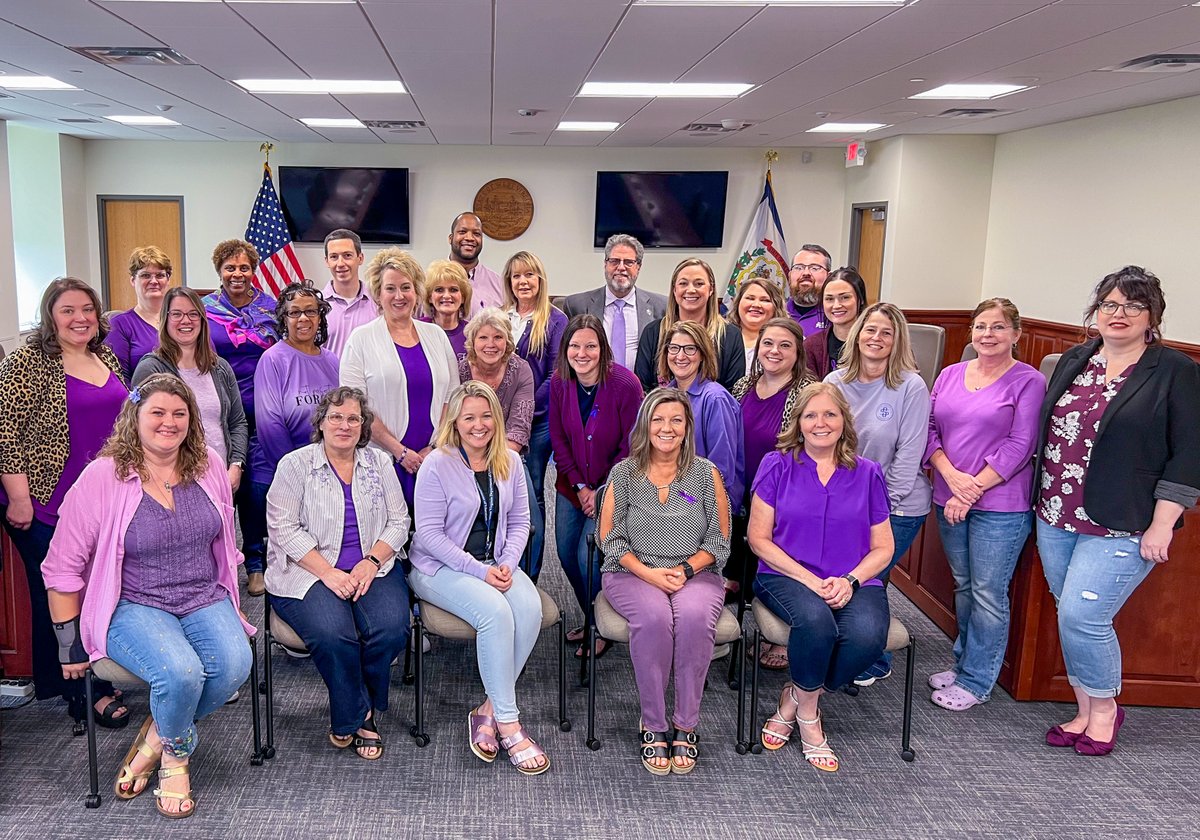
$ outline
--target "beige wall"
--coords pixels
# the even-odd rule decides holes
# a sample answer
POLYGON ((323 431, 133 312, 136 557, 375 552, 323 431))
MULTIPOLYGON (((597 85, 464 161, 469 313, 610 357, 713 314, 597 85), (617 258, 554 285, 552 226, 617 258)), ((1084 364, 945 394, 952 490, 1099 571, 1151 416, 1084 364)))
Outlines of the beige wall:
POLYGON ((0 322, 0 345, 10 352, 17 343, 18 325, 15 274, 16 270, 13 238, 11 192, 9 177, 7 123, 0 119, 0 279, 0 322))

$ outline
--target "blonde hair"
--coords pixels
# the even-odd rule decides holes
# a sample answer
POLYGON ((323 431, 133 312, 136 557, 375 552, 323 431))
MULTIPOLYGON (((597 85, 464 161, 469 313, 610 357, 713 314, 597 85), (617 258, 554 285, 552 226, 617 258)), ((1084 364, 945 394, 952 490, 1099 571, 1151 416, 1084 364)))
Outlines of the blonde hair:
POLYGON ((491 327, 502 333, 506 340, 506 350, 501 364, 506 364, 515 351, 515 343, 512 333, 511 324, 506 314, 497 307, 486 307, 475 314, 465 328, 466 356, 469 364, 474 365, 479 361, 474 345, 478 333, 485 327, 491 327))
POLYGON ((854 428, 851 409, 840 389, 832 383, 816 382, 804 387, 798 396, 793 415, 794 419, 778 436, 776 450, 788 453, 798 460, 800 452, 804 450, 804 440, 801 428, 803 415, 809 403, 818 396, 823 395, 829 396, 841 414, 843 421, 843 432, 835 445, 834 454, 836 464, 853 470, 857 465, 856 450, 858 442, 857 434, 854 428))
POLYGON ((368 290, 378 307, 383 284, 382 277, 384 272, 390 268, 397 271, 412 281, 418 302, 424 300, 425 273, 411 252, 395 247, 382 249, 373 257, 366 270, 368 290))
POLYGON ((660 344, 658 359, 658 371, 660 380, 669 381, 674 378, 670 370, 668 348, 672 337, 677 334, 684 334, 694 342, 698 349, 700 360, 698 376, 711 381, 716 381, 719 371, 715 347, 711 339, 701 326, 689 321, 683 321, 675 324, 671 329, 665 341, 660 344))
POLYGON ((179 449, 176 469, 181 483, 195 482, 208 469, 208 453, 199 412, 192 391, 179 377, 164 372, 147 377, 135 388, 123 405, 110 436, 97 457, 112 457, 117 478, 125 480, 134 472, 143 480, 149 480, 150 476, 145 466, 143 445, 138 430, 138 419, 147 399, 156 393, 165 393, 178 397, 186 404, 189 415, 187 431, 179 449))
POLYGON ((506 262, 503 271, 505 309, 516 309, 516 299, 512 289, 512 280, 513 268, 516 263, 522 263, 539 278, 538 289, 531 321, 529 349, 530 355, 540 356, 545 349, 552 308, 548 288, 548 282, 544 265, 537 256, 527 251, 519 251, 511 256, 506 262))
POLYGON ((639 409, 633 430, 630 433, 630 444, 629 455, 638 470, 644 473, 649 466, 652 448, 649 427, 654 413, 660 406, 670 403, 678 403, 683 406, 686 426, 684 439, 677 456, 677 468, 680 474, 687 472, 695 461, 696 453, 694 427, 694 416, 689 399, 685 392, 676 388, 662 387, 653 390, 648 394, 639 409))
POLYGON ((173 272, 171 259, 163 250, 153 245, 135 248, 131 253, 129 259, 129 273, 132 278, 142 269, 151 265, 156 265, 169 275, 173 272))
POLYGON ((918 368, 911 346, 907 320, 902 311, 892 303, 880 302, 866 308, 852 325, 841 354, 838 366, 844 371, 843 382, 855 382, 862 376, 862 355, 858 343, 867 319, 874 314, 881 314, 890 321, 894 333, 893 346, 885 367, 884 380, 887 388, 894 390, 901 386, 904 372, 909 371, 916 372, 918 368))
POLYGON ((426 271, 425 290, 421 298, 426 316, 433 317, 435 310, 432 301, 433 290, 436 286, 453 281, 459 289, 462 299, 458 318, 465 320, 470 309, 472 298, 472 290, 466 270, 458 263, 445 259, 438 259, 431 262, 426 271))
POLYGON ((457 427, 457 421, 467 398, 481 398, 486 400, 494 420, 494 433, 486 454, 487 463, 497 479, 505 480, 509 477, 510 463, 505 431, 503 410, 493 388, 478 380, 469 380, 456 388, 449 396, 447 410, 437 432, 435 443, 437 447, 451 453, 462 446, 462 439, 457 427))
POLYGON ((720 346, 728 323, 719 315, 719 304, 715 281, 715 276, 711 267, 706 261, 698 258, 688 258, 681 261, 675 268, 670 281, 665 314, 660 327, 660 344, 665 342, 669 332, 679 321, 679 306, 675 296, 675 286, 679 273, 685 268, 697 266, 703 269, 706 274, 710 287, 710 293, 706 307, 704 327, 715 345, 720 346))

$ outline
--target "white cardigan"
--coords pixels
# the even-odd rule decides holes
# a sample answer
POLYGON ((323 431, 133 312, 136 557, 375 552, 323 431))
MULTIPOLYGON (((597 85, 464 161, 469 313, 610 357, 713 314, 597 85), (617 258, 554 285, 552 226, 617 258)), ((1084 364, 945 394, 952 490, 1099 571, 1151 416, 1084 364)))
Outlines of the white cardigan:
MULTIPOLYGON (((359 327, 352 332, 343 350, 340 365, 340 384, 362 389, 367 396, 370 407, 396 439, 403 439, 408 427, 410 414, 407 396, 407 378, 384 318, 380 317, 359 327)), ((419 342, 432 373, 433 397, 429 410, 435 434, 451 390, 459 384, 457 360, 445 332, 438 325, 414 320, 419 342)), ((382 449, 374 439, 370 445, 382 449)))

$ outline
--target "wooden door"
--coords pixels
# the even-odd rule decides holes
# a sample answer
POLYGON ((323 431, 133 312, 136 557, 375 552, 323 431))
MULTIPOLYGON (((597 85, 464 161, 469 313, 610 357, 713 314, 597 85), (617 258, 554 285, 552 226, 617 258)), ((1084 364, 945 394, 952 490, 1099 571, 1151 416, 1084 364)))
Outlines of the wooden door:
POLYGON ((887 210, 885 204, 866 206, 854 206, 853 211, 850 256, 850 264, 856 266, 866 285, 869 303, 876 303, 880 297, 887 210))
POLYGON ((103 292, 106 309, 110 311, 125 310, 135 306, 136 298, 129 278, 128 263, 130 253, 137 247, 156 245, 168 255, 174 264, 171 285, 179 285, 183 280, 183 198, 168 196, 145 197, 99 196, 99 207, 103 292))

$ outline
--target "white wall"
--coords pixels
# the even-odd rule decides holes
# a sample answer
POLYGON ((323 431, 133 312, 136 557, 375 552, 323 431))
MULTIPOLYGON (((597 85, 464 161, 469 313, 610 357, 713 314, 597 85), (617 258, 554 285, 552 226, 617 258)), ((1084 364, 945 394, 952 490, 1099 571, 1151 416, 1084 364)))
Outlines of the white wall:
MULTIPOLYGON (((470 207, 477 189, 494 177, 512 177, 531 191, 536 209, 532 225, 524 235, 510 242, 487 241, 481 260, 498 271, 510 253, 526 248, 544 259, 555 295, 596 287, 603 282, 600 251, 593 246, 595 170, 600 169, 630 170, 721 169, 730 173, 724 244, 720 250, 648 251, 641 277, 645 287, 664 292, 672 267, 685 256, 699 255, 711 262, 719 279, 727 277, 762 189, 764 165, 760 150, 611 149, 329 145, 284 146, 271 155, 271 165, 381 165, 410 167, 413 252, 422 263, 447 256, 450 220, 459 212, 470 207)), ((242 236, 261 178, 262 157, 256 144, 159 142, 155 141, 87 141, 84 150, 91 269, 98 284, 100 267, 95 197, 100 194, 185 196, 186 283, 209 288, 216 282, 209 256, 218 240, 242 236)), ((837 242, 843 225, 841 217, 844 178, 839 149, 813 149, 811 163, 801 164, 801 149, 788 149, 774 168, 774 181, 785 231, 799 240, 837 242)), ((321 283, 328 279, 320 245, 296 246, 307 275, 321 283)))
POLYGON ((11 278, 15 278, 15 261, 12 222, 11 187, 9 178, 8 135, 9 124, 0 119, 0 279, 0 333, 0 345, 7 351, 11 351, 17 342, 18 324, 16 286, 11 278))
POLYGON ((19 321, 23 326, 35 320, 42 291, 49 280, 65 273, 64 212, 58 135, 43 130, 10 123, 8 134, 8 156, 12 217, 12 238, 16 267, 16 302, 19 321))
POLYGON ((1161 277, 1168 302, 1165 337, 1200 343, 1200 286, 1197 282, 1197 244, 1200 228, 1200 98, 1190 98, 1004 135, 997 139, 983 288, 984 296, 1006 294, 1028 316, 1079 324, 1090 290, 1106 274, 1128 263, 1143 265, 1161 277))
POLYGON ((89 200, 86 190, 86 178, 84 153, 85 141, 79 138, 62 135, 58 138, 62 194, 62 209, 65 273, 87 280, 97 288, 101 288, 99 272, 93 276, 87 208, 95 203, 94 197, 89 200))

